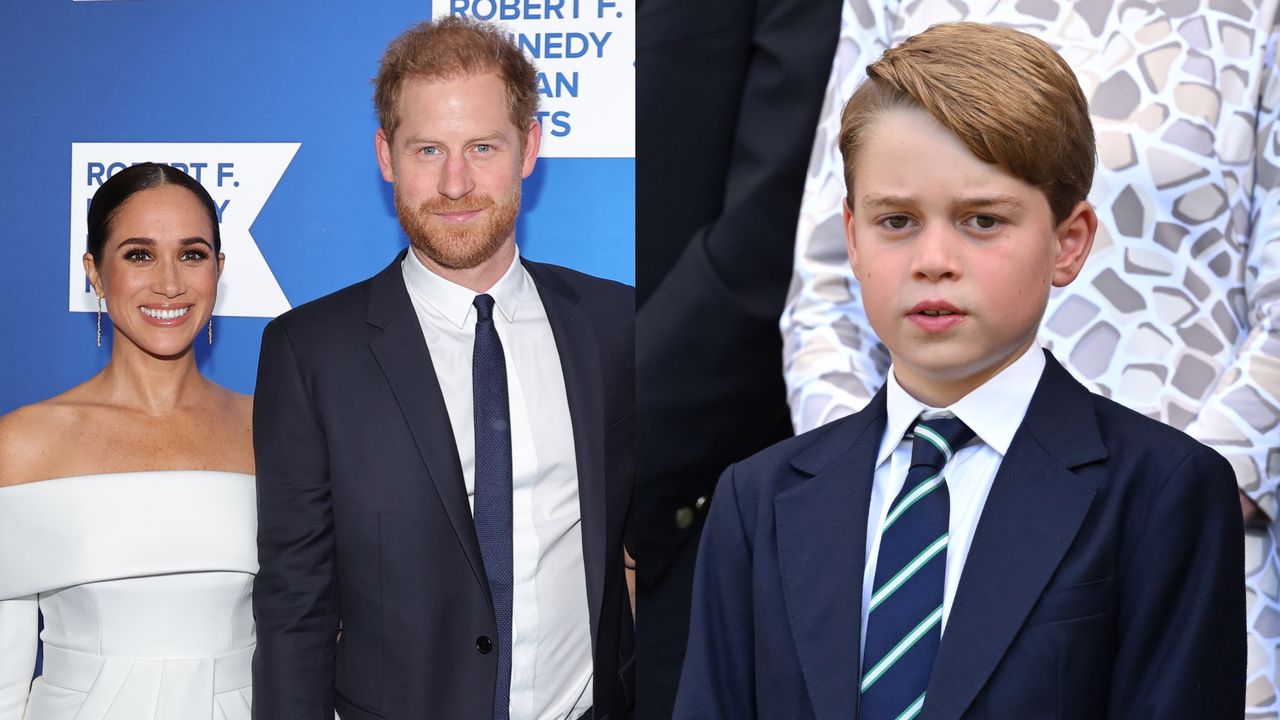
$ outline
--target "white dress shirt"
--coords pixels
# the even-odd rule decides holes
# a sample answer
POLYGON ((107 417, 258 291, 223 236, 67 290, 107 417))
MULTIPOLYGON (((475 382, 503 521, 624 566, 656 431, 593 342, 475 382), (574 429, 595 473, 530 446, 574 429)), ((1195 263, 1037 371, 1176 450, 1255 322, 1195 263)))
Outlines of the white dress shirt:
MULTIPOLYGON (((516 254, 509 269, 488 292, 495 300, 494 323, 502 345, 508 379, 513 471, 513 568, 514 578, 510 712, 511 720, 546 720, 577 717, 591 707, 593 668, 574 439, 560 358, 539 292, 516 254)), ((462 468, 468 499, 474 512, 475 462, 472 373, 476 313, 472 304, 477 293, 434 274, 410 251, 402 264, 403 276, 422 328, 449 415, 462 468)))
POLYGON ((928 418, 956 416, 977 434, 975 440, 957 451, 942 472, 950 498, 949 535, 946 564, 942 624, 944 633, 955 593, 984 506, 996 474, 1017 430, 1020 426, 1045 365, 1042 348, 1034 342, 1019 358, 995 376, 946 409, 932 408, 915 399, 902 388, 891 369, 886 382, 887 420, 877 459, 868 517, 861 622, 863 651, 882 528, 890 506, 904 486, 911 461, 912 442, 904 437, 921 414, 928 418))

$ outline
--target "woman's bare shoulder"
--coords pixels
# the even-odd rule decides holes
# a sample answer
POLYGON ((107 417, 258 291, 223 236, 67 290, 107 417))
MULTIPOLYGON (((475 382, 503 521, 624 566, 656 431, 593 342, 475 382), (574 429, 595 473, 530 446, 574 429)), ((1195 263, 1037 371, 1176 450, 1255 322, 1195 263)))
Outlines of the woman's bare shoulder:
POLYGON ((218 400, 216 404, 219 410, 208 419, 217 426, 210 429, 209 435, 221 446, 224 460, 242 472, 253 473, 254 459, 252 441, 252 425, 253 397, 218 386, 217 391, 218 400))
POLYGON ((214 404, 217 409, 217 418, 220 423, 229 424, 234 427, 250 433, 252 426, 253 396, 240 393, 225 387, 214 384, 213 388, 214 404))
POLYGON ((0 418, 0 486, 14 485, 50 477, 50 471, 83 434, 86 426, 90 421, 91 411, 77 392, 70 392, 16 409, 0 418))
POLYGON ((251 423, 252 419, 253 403, 253 395, 243 394, 224 388, 229 397, 229 400, 239 414, 249 422, 251 423))

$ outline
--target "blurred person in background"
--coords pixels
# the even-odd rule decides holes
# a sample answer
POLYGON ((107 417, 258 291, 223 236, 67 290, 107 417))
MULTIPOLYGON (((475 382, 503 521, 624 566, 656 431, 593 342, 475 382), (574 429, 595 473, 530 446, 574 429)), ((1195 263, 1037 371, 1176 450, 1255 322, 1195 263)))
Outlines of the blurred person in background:
POLYGON ((637 136, 637 305, 636 356, 638 415, 635 507, 629 531, 638 566, 637 667, 638 717, 651 720, 670 718, 686 643, 694 556, 716 478, 728 464, 790 435, 776 322, 785 297, 804 174, 839 25, 839 0, 769 0, 690 3, 677 0, 640 0, 637 9, 637 136))

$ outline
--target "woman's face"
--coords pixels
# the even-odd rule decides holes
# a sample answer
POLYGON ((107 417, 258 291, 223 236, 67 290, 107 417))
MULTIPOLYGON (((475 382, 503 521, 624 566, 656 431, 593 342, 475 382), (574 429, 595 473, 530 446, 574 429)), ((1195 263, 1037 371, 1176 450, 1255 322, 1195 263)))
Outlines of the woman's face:
POLYGON ((166 185, 137 192, 121 205, 112 221, 99 266, 95 266, 90 255, 84 255, 85 269, 97 293, 104 298, 119 341, 126 341, 156 357, 172 357, 185 353, 210 318, 216 298, 217 282, 223 266, 223 255, 214 255, 212 244, 213 228, 207 211, 194 194, 181 186, 166 185))

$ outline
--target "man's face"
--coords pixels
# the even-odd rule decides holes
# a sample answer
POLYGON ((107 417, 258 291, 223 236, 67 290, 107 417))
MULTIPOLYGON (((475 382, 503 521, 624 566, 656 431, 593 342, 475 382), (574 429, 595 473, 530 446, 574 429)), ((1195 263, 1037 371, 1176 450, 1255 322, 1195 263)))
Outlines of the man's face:
POLYGON ((957 137, 920 110, 891 110, 874 121, 857 162, 844 216, 851 263, 859 280, 867 316, 892 355, 896 379, 917 399, 935 406, 949 405, 1001 371, 1033 343, 1052 287, 1073 281, 1090 249, 1097 220, 1087 203, 1080 203, 1062 223, 1055 224, 1046 196, 1033 186, 973 156, 957 137))
POLYGON ((491 72, 448 80, 407 79, 401 89, 399 126, 390 138, 380 129, 375 139, 382 177, 393 184, 398 217, 417 255, 430 267, 441 270, 467 270, 491 264, 504 270, 514 253, 514 227, 519 208, 521 180, 533 171, 539 143, 539 126, 533 121, 524 129, 513 126, 507 114, 505 86, 496 74, 491 72))

